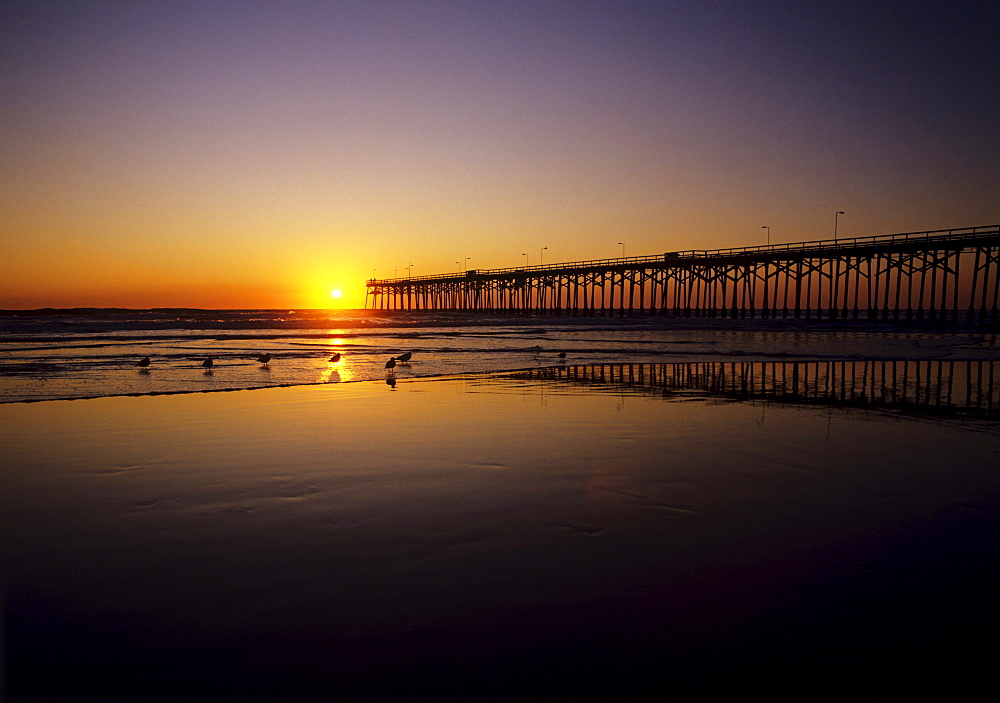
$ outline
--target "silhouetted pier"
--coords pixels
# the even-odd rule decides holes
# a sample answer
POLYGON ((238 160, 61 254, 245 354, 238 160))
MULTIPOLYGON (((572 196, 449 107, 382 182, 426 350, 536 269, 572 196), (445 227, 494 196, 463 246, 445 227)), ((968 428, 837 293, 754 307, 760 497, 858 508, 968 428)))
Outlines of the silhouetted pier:
POLYGON ((425 276, 367 280, 366 308, 385 310, 456 310, 547 315, 703 317, 961 321, 971 323, 997 323, 1000 292, 1000 226, 990 226, 724 249, 677 251, 654 255, 425 276))
POLYGON ((516 377, 576 383, 610 391, 683 397, 713 397, 737 401, 758 400, 795 404, 835 405, 899 411, 908 414, 948 415, 1000 420, 1000 363, 991 361, 892 360, 823 361, 787 362, 713 362, 612 364, 549 367, 518 373, 516 377))

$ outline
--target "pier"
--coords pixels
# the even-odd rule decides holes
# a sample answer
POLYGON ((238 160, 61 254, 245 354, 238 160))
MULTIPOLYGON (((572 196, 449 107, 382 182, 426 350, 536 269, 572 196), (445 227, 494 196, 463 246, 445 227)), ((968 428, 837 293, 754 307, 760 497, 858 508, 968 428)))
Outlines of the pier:
POLYGON ((793 318, 843 320, 893 320, 997 324, 1000 293, 1000 225, 710 250, 670 251, 655 255, 460 272, 416 277, 367 280, 366 310, 447 310, 505 314, 604 316, 656 316, 724 318, 793 318))

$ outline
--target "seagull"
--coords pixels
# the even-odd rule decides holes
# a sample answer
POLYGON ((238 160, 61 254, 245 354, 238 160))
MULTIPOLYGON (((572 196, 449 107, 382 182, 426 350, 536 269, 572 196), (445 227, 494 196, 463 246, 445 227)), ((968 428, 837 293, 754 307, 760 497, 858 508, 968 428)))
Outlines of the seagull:
POLYGON ((257 361, 266 366, 272 358, 271 354, 267 353, 261 355, 257 357, 257 361))
POLYGON ((409 362, 412 357, 412 352, 407 352, 396 357, 395 356, 395 360, 405 364, 409 362))
POLYGON ((391 373, 396 365, 396 359, 392 357, 385 363, 385 368, 391 373))
POLYGON ((330 357, 330 362, 334 362, 335 363, 340 361, 341 359, 341 354, 339 353, 335 353, 334 355, 330 357))
POLYGON ((208 370, 212 370, 211 369, 214 363, 212 357, 208 357, 203 361, 202 366, 208 370))
POLYGON ((135 364, 135 365, 144 369, 150 365, 150 359, 147 355, 135 364))
POLYGON ((563 352, 559 352, 558 357, 561 359, 565 359, 567 355, 566 352, 562 351, 563 352))

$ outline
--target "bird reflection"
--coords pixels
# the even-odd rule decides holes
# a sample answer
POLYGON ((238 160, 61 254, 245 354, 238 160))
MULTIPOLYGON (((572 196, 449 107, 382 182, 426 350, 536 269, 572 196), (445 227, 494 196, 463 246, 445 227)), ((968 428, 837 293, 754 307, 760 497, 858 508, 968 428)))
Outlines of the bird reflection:
POLYGON ((395 389, 396 383, 396 378, 394 377, 388 377, 386 380, 386 384, 391 387, 389 388, 395 389))

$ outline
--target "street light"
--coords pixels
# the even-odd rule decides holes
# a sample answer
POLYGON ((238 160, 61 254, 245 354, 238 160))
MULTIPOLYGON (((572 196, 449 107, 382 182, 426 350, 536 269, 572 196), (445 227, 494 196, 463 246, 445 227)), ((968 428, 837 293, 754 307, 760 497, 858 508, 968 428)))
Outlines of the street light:
POLYGON ((522 255, 526 257, 526 263, 525 265, 526 267, 530 265, 529 262, 530 261, 527 253, 522 253, 522 255))
POLYGON ((625 246, 623 242, 616 243, 622 246, 622 258, 625 258, 625 246))
POLYGON ((767 245, 769 248, 770 244, 770 227, 768 226, 763 226, 761 227, 767 230, 767 245))
POLYGON ((412 278, 412 274, 411 270, 413 266, 413 264, 411 263, 407 266, 408 276, 410 278, 412 278))
POLYGON ((839 215, 845 214, 844 211, 837 211, 835 215, 835 242, 837 241, 838 233, 839 215))
POLYGON ((543 254, 544 250, 547 250, 547 247, 542 247, 540 250, 540 254, 539 265, 543 265, 543 254))

